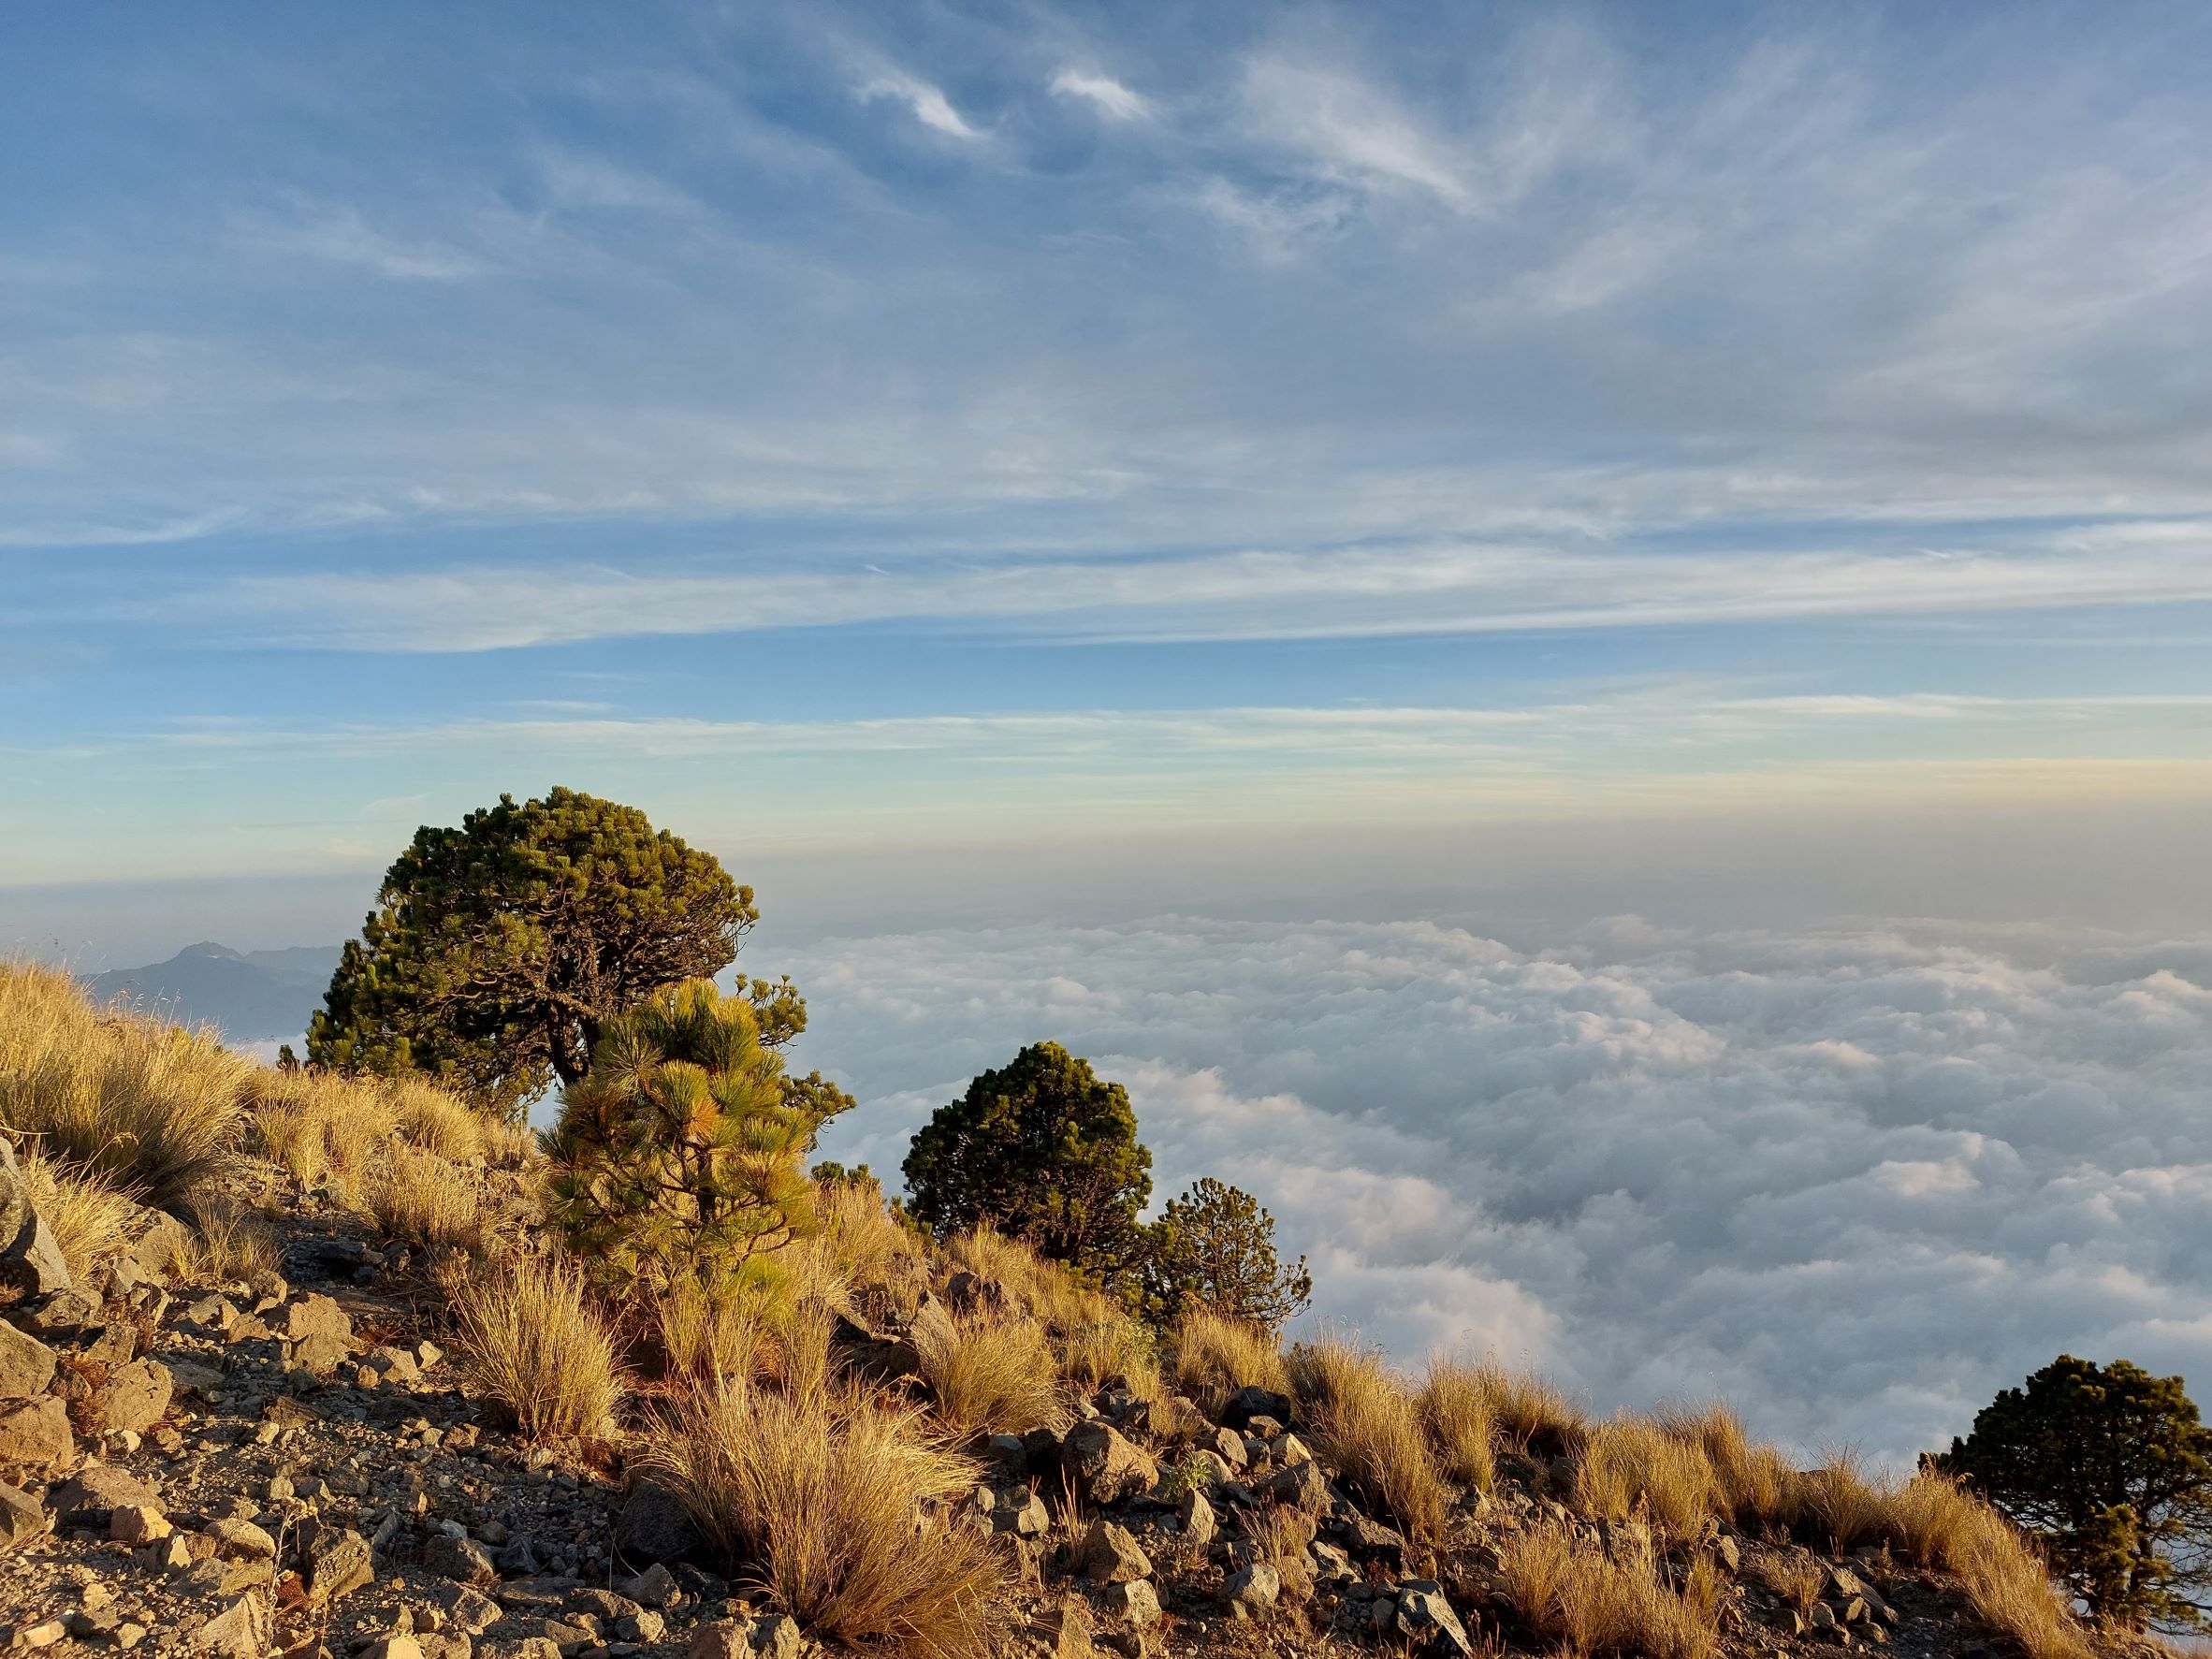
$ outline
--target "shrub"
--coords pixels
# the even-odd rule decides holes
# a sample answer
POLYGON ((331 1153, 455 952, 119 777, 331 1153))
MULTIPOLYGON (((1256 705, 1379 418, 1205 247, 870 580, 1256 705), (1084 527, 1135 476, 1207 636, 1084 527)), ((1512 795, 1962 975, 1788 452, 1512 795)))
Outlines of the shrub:
POLYGON ((1294 1347, 1288 1366, 1302 1416, 1348 1482, 1359 1489, 1371 1503, 1388 1510, 1416 1537, 1432 1538, 1441 1526, 1448 1498, 1412 1396, 1376 1353, 1361 1351, 1344 1341, 1332 1338, 1294 1347))
POLYGON ((498 1270, 459 1279, 452 1302, 466 1375, 493 1404, 498 1413, 528 1437, 597 1436, 606 1433, 628 1385, 611 1337, 586 1301, 581 1276, 573 1267, 540 1258, 521 1258, 498 1270))
POLYGON ((128 1196, 96 1176, 78 1175, 56 1168, 44 1157, 33 1152, 22 1158, 21 1168, 35 1209, 48 1223, 72 1275, 81 1279, 95 1264, 124 1251, 128 1245, 128 1227, 140 1207, 128 1196))
POLYGON ((1135 1270, 1144 1255, 1144 1233, 1137 1218, 1150 1195, 1150 1152, 1136 1140, 1136 1117, 1123 1086, 1098 1079, 1088 1064, 1055 1042, 1026 1047, 1005 1068, 976 1076, 961 1099, 942 1106, 915 1136, 903 1167, 914 1216, 939 1238, 987 1222, 1096 1282, 1110 1283, 1135 1270))
POLYGON ((1026 1431, 1039 1426, 1064 1429, 1070 1417, 1057 1390, 1055 1362, 1041 1327, 1026 1318, 1002 1322, 962 1319, 918 1344, 924 1379, 929 1386, 939 1418, 957 1434, 1026 1431))
POLYGON ((2197 1628, 2212 1575, 2212 1439, 2178 1375, 2159 1377, 2122 1359, 2104 1365, 2063 1355, 1977 1413, 1972 1433, 1936 1462, 2035 1535, 2075 1597, 2101 1622, 2137 1631, 2153 1623, 2172 1628, 2197 1628))
POLYGON ((811 1189, 800 1165, 819 1123, 785 1103, 780 1057, 764 1044, 754 1008, 702 979, 664 992, 608 1025, 594 1049, 590 1073, 566 1092, 560 1124, 548 1138, 547 1218, 575 1255, 590 1262, 610 1285, 662 1287, 689 1274, 719 1295, 744 1278, 749 1262, 812 1229, 811 1189))
POLYGON ((1171 1331, 1168 1342, 1172 1354, 1171 1378, 1177 1390, 1193 1397, 1210 1415, 1217 1416, 1229 1397, 1244 1386, 1257 1386, 1283 1394, 1291 1390, 1290 1370, 1273 1333, 1248 1323, 1200 1309, 1185 1316, 1171 1331))
POLYGON ((178 1026, 123 1009, 96 1015, 69 977, 35 963, 0 964, 0 1029, 10 1028, 0 1071, 0 1118, 61 1168, 95 1176, 156 1206, 178 1205, 219 1169, 242 1123, 244 1092, 256 1069, 250 1059, 225 1049, 210 1032, 178 1026))
POLYGON ((1443 1472, 1451 1478, 1480 1492, 1490 1491, 1495 1480, 1494 1443, 1496 1429, 1492 1396, 1471 1366, 1439 1357, 1432 1361, 1419 1394, 1420 1413, 1443 1472))
POLYGON ((1677 1541, 1694 1538, 1715 1511, 1720 1496, 1711 1467, 1698 1444, 1676 1437, 1650 1419, 1623 1416, 1594 1426, 1587 1436, 1576 1466, 1572 1502, 1583 1514, 1615 1522, 1640 1517, 1677 1541))
POLYGON ((776 1605, 824 1640, 934 1659, 986 1659, 1011 1585, 1004 1567, 983 1538, 928 1516, 973 1492, 981 1473, 974 1463, 935 1446, 911 1408, 880 1406, 816 1379, 778 1390, 735 1387, 689 1393, 647 1461, 674 1490, 727 1570, 758 1578, 776 1605))

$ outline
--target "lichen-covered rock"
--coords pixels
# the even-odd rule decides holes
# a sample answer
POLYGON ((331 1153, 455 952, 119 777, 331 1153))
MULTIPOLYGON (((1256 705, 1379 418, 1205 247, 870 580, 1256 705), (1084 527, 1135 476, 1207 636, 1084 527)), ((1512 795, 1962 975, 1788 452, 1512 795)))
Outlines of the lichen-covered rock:
POLYGON ((14 1486, 0 1482, 0 1554, 4 1554, 44 1535, 51 1527, 51 1518, 38 1500, 14 1486))
POLYGON ((0 1467, 51 1468, 67 1463, 75 1454, 75 1443, 65 1402, 56 1396, 50 1395, 0 1407, 0 1467))
POLYGON ((1281 1594, 1281 1578, 1276 1568, 1266 1562, 1253 1562, 1235 1572, 1224 1583, 1222 1594, 1232 1618, 1241 1619, 1254 1618, 1273 1608, 1281 1594))
POLYGON ((1157 1465, 1149 1454, 1122 1436, 1114 1428, 1103 1422, 1080 1423, 1069 1432, 1060 1448, 1061 1468, 1079 1492, 1092 1504, 1102 1506, 1148 1492, 1157 1476, 1157 1465))
POLYGON ((174 1392, 174 1382, 167 1367, 152 1360, 140 1360, 112 1371, 96 1394, 101 1423, 105 1430, 142 1433, 163 1418, 170 1406, 174 1392))
POLYGON ((53 1350, 38 1339, 5 1322, 0 1322, 0 1400, 31 1399, 45 1393, 54 1375, 57 1361, 53 1350))
POLYGON ((1077 1567, 1095 1583, 1113 1585, 1150 1578, 1153 1570, 1150 1560, 1128 1528, 1102 1518, 1094 1521, 1083 1539, 1077 1554, 1077 1567))
POLYGON ((274 1620, 269 1601, 255 1590, 238 1596, 196 1630, 192 1637, 195 1647, 224 1659, 264 1659, 274 1639, 274 1620))

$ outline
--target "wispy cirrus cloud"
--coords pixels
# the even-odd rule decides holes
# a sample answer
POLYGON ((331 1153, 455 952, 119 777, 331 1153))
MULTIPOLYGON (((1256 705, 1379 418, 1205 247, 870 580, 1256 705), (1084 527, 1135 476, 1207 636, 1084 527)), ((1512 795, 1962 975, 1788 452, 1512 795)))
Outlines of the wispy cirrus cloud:
MULTIPOLYGON (((1070 640, 1338 638, 1611 629, 1826 617, 1911 617, 1948 613, 2212 601, 2212 527, 2198 523, 2106 539, 2096 557, 2083 556, 2078 535, 2020 550, 1650 552, 1563 550, 1527 542, 1350 546, 1306 552, 1259 550, 1121 559, 910 558, 885 564, 834 561, 793 569, 745 560, 683 570, 539 566, 237 577, 203 592, 143 601, 144 615, 211 624, 246 618, 256 634, 338 648, 386 651, 475 651, 626 635, 737 633, 885 621, 961 622, 1070 640)), ((134 602, 102 601, 107 615, 132 615, 134 602)))
POLYGON ((904 105, 918 123, 940 134, 967 141, 980 140, 986 134, 969 124, 952 104, 941 88, 902 71, 891 71, 872 77, 856 90, 863 101, 889 100, 904 105))
POLYGON ((1122 122, 1135 121, 1149 117, 1153 111, 1151 101, 1110 76, 1068 67, 1058 72, 1050 82, 1050 91, 1056 96, 1083 101, 1112 120, 1122 122))

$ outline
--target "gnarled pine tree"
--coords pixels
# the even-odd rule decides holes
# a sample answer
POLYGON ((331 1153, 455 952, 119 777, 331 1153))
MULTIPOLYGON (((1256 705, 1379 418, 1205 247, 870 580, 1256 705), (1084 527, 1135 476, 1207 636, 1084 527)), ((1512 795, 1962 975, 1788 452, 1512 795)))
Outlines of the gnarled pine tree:
MULTIPOLYGON (((514 1113, 555 1078, 571 1084, 581 1077, 603 1026, 659 989, 725 969, 759 916, 750 888, 735 884, 714 857, 653 826, 638 809, 559 787, 543 798, 470 812, 458 828, 424 826, 388 871, 360 939, 348 943, 309 1034, 309 1060, 342 1071, 438 1073, 493 1108, 514 1113)), ((746 983, 767 1044, 778 1047, 805 1027, 805 1007, 790 982, 746 983)))

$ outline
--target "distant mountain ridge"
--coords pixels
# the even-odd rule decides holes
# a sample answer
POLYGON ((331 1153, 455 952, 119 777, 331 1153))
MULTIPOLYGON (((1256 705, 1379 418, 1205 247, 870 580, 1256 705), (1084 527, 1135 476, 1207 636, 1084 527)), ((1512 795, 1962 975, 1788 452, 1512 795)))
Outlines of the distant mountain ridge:
POLYGON ((93 997, 102 1003, 121 997, 181 1023, 211 1025, 232 1042, 295 1040, 304 1032, 341 958, 342 947, 295 947, 242 953, 212 941, 188 946, 165 963, 103 972, 88 981, 93 997))

